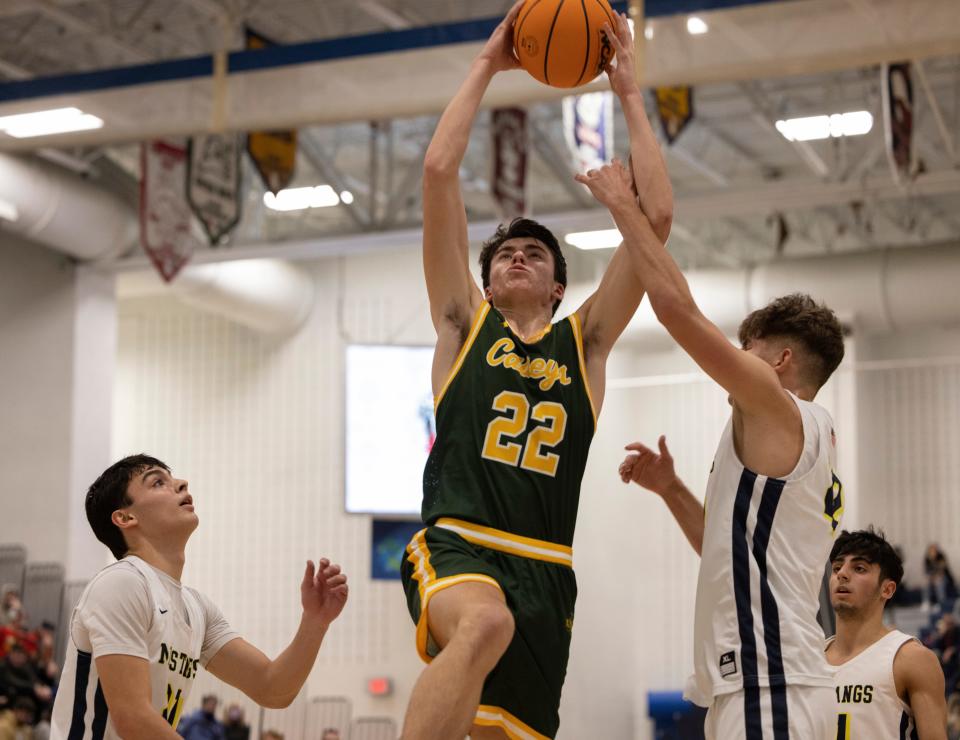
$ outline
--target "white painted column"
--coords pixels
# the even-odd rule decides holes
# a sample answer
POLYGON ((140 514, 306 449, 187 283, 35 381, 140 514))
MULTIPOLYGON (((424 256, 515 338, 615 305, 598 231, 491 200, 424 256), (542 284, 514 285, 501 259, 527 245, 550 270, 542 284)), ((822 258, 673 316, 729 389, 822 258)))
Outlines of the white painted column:
POLYGON ((72 358, 72 401, 70 417, 70 449, 67 532, 66 580, 85 580, 97 572, 111 557, 107 549, 94 537, 85 514, 85 495, 89 486, 103 470, 111 464, 111 438, 113 383, 116 358, 117 316, 113 275, 99 272, 89 267, 77 268, 74 286, 74 336, 72 358))

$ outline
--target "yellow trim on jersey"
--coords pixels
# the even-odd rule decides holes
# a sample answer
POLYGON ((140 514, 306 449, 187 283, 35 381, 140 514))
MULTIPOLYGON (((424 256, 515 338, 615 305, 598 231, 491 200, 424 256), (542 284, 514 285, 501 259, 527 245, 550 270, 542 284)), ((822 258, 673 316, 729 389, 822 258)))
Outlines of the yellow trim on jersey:
POLYGON ((573 555, 570 547, 519 535, 457 519, 443 517, 436 522, 435 526, 455 532, 469 542, 491 549, 519 556, 572 567, 573 555))
POLYGON ((430 551, 425 539, 426 529, 422 529, 414 535, 407 547, 408 558, 414 566, 413 578, 418 582, 420 605, 420 613, 416 627, 416 648, 422 660, 428 664, 433 658, 428 651, 429 632, 427 615, 429 602, 433 595, 451 586, 466 582, 481 582, 490 584, 502 592, 500 585, 492 578, 483 574, 464 573, 438 579, 430 561, 430 551))
POLYGON ((510 740, 549 740, 548 737, 539 733, 505 710, 499 707, 486 705, 479 705, 475 716, 474 723, 479 726, 498 727, 505 733, 510 740))
POLYGON ((598 414, 591 392, 585 361, 585 355, 583 345, 582 329, 578 315, 575 311, 569 318, 573 330, 577 351, 579 363, 585 389, 590 406, 594 421, 594 430, 596 430, 598 414))
POLYGON ((484 300, 474 316, 470 331, 449 373, 441 390, 434 400, 434 411, 436 412, 442 399, 462 366, 467 354, 475 341, 485 318, 490 310, 490 304, 484 300))
POLYGON ((518 333, 514 331, 507 320, 504 320, 502 324, 504 328, 508 328, 523 344, 534 344, 540 341, 548 334, 552 331, 553 325, 552 323, 548 323, 544 328, 530 338, 528 339, 523 337, 518 333))

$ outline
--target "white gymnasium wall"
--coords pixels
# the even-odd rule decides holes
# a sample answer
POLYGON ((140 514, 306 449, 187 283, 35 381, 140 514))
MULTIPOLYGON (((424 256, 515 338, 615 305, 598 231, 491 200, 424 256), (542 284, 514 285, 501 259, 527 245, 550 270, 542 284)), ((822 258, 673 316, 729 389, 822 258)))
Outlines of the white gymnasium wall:
POLYGON ((66 561, 68 516, 67 493, 70 470, 71 361, 73 345, 73 267, 64 257, 0 231, 0 499, 4 511, 0 521, 0 542, 26 544, 31 560, 66 561))
POLYGON ((858 403, 860 410, 861 441, 859 458, 864 504, 869 507, 869 516, 863 515, 863 523, 873 523, 883 528, 890 540, 904 547, 906 578, 914 587, 923 582, 922 559, 924 549, 930 542, 938 542, 950 558, 955 574, 960 563, 960 452, 960 329, 942 329, 873 338, 861 343, 858 403))

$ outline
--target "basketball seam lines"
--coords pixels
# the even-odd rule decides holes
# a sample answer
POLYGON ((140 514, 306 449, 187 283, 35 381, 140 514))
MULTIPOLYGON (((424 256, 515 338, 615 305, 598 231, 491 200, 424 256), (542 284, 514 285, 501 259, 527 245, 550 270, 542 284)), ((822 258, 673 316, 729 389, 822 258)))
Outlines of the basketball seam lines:
POLYGON ((549 84, 548 62, 549 60, 549 51, 552 40, 552 36, 560 13, 564 4, 564 0, 560 0, 549 31, 544 57, 544 78, 547 84, 549 84))
POLYGON ((590 55, 591 30, 589 17, 587 13, 586 4, 585 0, 581 0, 581 4, 584 16, 586 35, 586 51, 582 70, 574 86, 579 86, 582 82, 583 78, 586 73, 590 55))

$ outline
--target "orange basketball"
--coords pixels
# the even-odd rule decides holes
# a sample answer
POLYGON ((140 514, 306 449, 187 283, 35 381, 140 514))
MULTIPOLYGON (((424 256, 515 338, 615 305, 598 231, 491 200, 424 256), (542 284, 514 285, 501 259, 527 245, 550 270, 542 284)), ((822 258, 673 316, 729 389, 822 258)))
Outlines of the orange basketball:
POLYGON ((526 0, 518 16, 514 29, 514 45, 521 64, 534 77, 545 84, 562 88, 576 87, 588 83, 601 73, 604 67, 614 54, 613 48, 601 32, 604 22, 616 29, 614 16, 607 0, 526 0))

